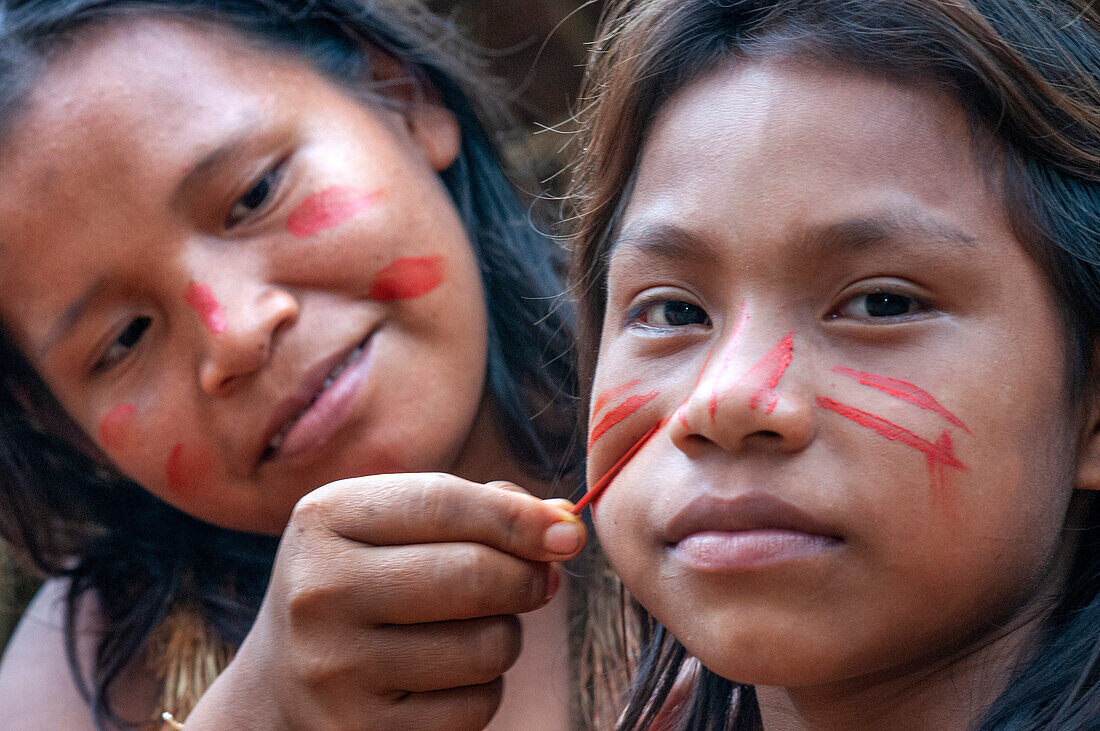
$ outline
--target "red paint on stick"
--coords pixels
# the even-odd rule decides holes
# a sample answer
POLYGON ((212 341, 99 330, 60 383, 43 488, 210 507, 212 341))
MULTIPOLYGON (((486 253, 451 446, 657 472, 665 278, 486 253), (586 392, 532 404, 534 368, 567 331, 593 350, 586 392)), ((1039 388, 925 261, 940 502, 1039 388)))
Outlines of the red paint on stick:
POLYGON ((955 457, 952 443, 948 434, 946 441, 942 435, 937 443, 933 443, 881 417, 826 397, 816 397, 818 405, 836 413, 866 428, 872 429, 888 440, 898 441, 924 453, 931 465, 939 464, 959 470, 966 471, 966 466, 955 457))
POLYGON ((336 185, 324 189, 308 197, 291 212, 287 221, 287 230, 297 238, 307 238, 327 229, 337 226, 357 216, 363 211, 377 203, 382 193, 378 191, 368 193, 352 187, 336 185))
POLYGON ((622 470, 661 429, 666 424, 667 420, 661 420, 647 431, 585 494, 572 509, 573 515, 579 515, 589 505, 594 503, 614 480, 622 470))
POLYGON ((97 431, 100 446, 109 451, 116 451, 128 447, 132 434, 133 422, 136 416, 137 410, 136 404, 123 404, 115 407, 103 417, 98 426, 97 431))
POLYGON ((218 334, 224 333, 227 328, 227 322, 224 311, 209 286, 190 282, 185 292, 184 297, 186 303, 196 311, 204 324, 211 333, 218 334))
POLYGON ((441 284, 444 278, 443 258, 438 256, 429 257, 410 257, 398 259, 380 271, 372 283, 368 296, 375 301, 386 301, 410 299, 420 297, 429 293, 441 284))
POLYGON ((593 414, 598 413, 611 401, 616 399, 641 384, 641 379, 635 379, 629 382, 609 388, 599 394, 595 400, 593 408, 593 414))
POLYGON ((938 402, 933 396, 915 385, 901 380, 839 366, 832 371, 853 379, 862 384, 882 391, 896 398, 906 401, 919 407, 937 413, 953 425, 969 432, 969 430, 961 420, 938 402))
POLYGON ((659 395, 660 391, 654 391, 643 395, 633 395, 617 407, 606 414, 592 430, 588 444, 588 450, 612 428, 641 409, 659 395))
POLYGON ((737 322, 723 351, 722 361, 715 378, 709 402, 709 411, 712 421, 716 418, 716 412, 720 386, 725 372, 734 359, 742 341, 750 316, 744 303, 741 303, 737 322))
POLYGON ((213 469, 213 462, 209 454, 205 449, 178 443, 172 448, 166 464, 166 471, 168 486, 171 491, 181 497, 190 498, 205 491, 213 469))

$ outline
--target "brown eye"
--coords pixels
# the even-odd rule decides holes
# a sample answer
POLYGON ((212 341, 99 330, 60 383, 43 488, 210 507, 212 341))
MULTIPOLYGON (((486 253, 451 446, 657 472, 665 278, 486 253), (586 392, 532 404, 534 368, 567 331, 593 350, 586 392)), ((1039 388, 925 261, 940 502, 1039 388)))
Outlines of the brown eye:
POLYGON ((839 309, 834 317, 847 317, 868 320, 885 320, 902 318, 927 312, 930 308, 926 303, 914 297, 894 292, 879 291, 860 295, 854 297, 847 302, 839 309))
POLYGON ((225 224, 226 228, 231 228, 246 219, 252 214, 264 208, 269 202, 278 184, 281 170, 281 163, 269 170, 242 196, 238 199, 229 214, 225 224))
POLYGON ((152 321, 150 317, 138 317, 131 321, 110 345, 94 366, 96 372, 107 370, 123 360, 140 341, 150 326, 152 321))
POLYGON ((693 325, 705 325, 710 323, 709 318, 704 310, 696 305, 682 301, 664 301, 651 304, 643 308, 638 319, 642 324, 657 328, 672 328, 693 325))

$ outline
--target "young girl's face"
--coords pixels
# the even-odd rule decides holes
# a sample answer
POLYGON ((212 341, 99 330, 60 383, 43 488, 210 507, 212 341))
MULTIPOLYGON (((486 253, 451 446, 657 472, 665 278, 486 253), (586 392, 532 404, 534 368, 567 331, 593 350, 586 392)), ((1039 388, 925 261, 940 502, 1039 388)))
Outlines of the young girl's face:
MULTIPOLYGON (((170 502, 203 519, 238 529, 279 532, 297 499, 314 487, 338 478, 375 472, 449 470, 483 412, 487 322, 476 261, 455 208, 436 173, 452 163, 460 145, 456 121, 447 111, 422 101, 399 113, 357 100, 303 63, 213 28, 147 18, 90 34, 43 72, 0 152, 1 310, 4 321, 69 412, 123 472, 170 502)), ((390 80, 394 95, 409 89, 390 80)))
POLYGON ((1061 535, 1073 492, 1079 421, 1068 396, 1065 337, 1046 278, 1015 238, 997 191, 976 161, 967 119, 944 95, 848 73, 765 64, 725 67, 674 95, 650 130, 612 257, 590 426, 590 483, 606 472, 648 428, 666 416, 670 421, 624 469, 595 510, 601 542, 628 589, 710 669, 742 683, 799 686, 914 670, 1022 625, 1041 597, 1056 589, 1070 551, 1061 535))

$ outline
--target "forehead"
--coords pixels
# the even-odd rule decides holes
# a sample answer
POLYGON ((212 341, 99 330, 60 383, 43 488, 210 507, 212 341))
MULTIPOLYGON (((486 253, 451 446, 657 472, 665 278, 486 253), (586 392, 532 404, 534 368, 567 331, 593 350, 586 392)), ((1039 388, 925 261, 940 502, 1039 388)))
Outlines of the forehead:
POLYGON ((60 175, 74 174, 74 161, 108 163, 123 176, 135 173, 155 155, 159 167, 173 163, 173 154, 192 155, 194 146, 204 144, 211 132, 244 125, 261 116, 278 115, 281 107, 294 103, 309 68, 287 55, 265 49, 224 27, 169 18, 145 17, 119 21, 83 32, 44 68, 0 149, 0 159, 8 180, 15 180, 24 192, 37 186, 53 186, 60 175))
POLYGON ((740 214, 739 221, 810 224, 853 213, 852 209, 919 208, 961 210, 965 206, 999 218, 999 199, 977 161, 970 126, 964 110, 947 95, 928 88, 903 85, 851 71, 778 62, 736 63, 722 66, 673 95, 655 119, 642 154, 627 218, 643 209, 651 213, 663 211, 683 222, 709 222, 717 215, 728 222, 731 213, 740 214))

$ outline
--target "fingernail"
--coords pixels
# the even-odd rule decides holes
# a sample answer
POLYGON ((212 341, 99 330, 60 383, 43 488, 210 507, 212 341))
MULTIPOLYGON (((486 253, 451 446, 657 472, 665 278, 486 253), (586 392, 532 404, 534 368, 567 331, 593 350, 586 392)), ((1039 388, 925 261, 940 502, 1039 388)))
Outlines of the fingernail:
POLYGON ((548 566, 547 589, 543 603, 548 603, 556 594, 560 586, 561 578, 558 570, 555 565, 548 566))
POLYGON ((564 520, 556 522, 546 529, 543 539, 543 547, 550 553, 560 555, 567 555, 576 552, 582 544, 584 533, 583 527, 579 520, 564 520))
POLYGON ((575 504, 566 499, 561 498, 545 499, 544 502, 545 503, 561 510, 564 512, 571 514, 575 504))

